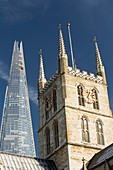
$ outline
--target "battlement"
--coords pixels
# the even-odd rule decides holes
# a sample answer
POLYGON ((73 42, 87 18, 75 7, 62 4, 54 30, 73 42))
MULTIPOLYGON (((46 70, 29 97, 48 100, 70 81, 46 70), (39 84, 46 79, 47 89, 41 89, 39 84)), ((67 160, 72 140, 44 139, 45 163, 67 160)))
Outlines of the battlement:
MULTIPOLYGON (((96 77, 93 73, 89 73, 88 75, 87 71, 82 71, 81 73, 80 69, 72 70, 72 67, 68 67, 68 74, 70 74, 76 77, 80 77, 86 79, 86 80, 90 80, 97 83, 101 83, 102 85, 103 81, 103 78, 102 77, 98 75, 96 77)), ((41 94, 45 92, 53 83, 57 78, 57 77, 61 75, 58 74, 58 71, 56 71, 56 73, 45 83, 44 88, 40 90, 39 94, 41 94)))
POLYGON ((48 79, 44 86, 44 88, 40 90, 39 94, 41 94, 45 92, 53 83, 57 78, 59 75, 57 71, 49 80, 48 79))
MULTIPOLYGON (((98 83, 102 83, 101 84, 103 83, 103 78, 102 77, 98 75, 96 76, 92 73, 88 74, 86 71, 82 71, 82 73, 79 69, 73 70, 72 71, 72 67, 68 67, 68 74, 70 74, 76 77, 80 77, 85 79, 88 80, 98 83)), ((61 75, 57 73, 59 72, 57 70, 56 73, 45 83, 44 88, 40 90, 39 94, 41 94, 45 92, 53 83, 57 78, 57 77, 61 75)))
POLYGON ((103 83, 103 78, 102 77, 98 75, 96 76, 92 73, 88 74, 86 71, 82 71, 82 72, 78 69, 74 70, 73 71, 71 67, 68 67, 68 73, 77 77, 79 77, 84 78, 84 79, 93 81, 97 83, 103 83))

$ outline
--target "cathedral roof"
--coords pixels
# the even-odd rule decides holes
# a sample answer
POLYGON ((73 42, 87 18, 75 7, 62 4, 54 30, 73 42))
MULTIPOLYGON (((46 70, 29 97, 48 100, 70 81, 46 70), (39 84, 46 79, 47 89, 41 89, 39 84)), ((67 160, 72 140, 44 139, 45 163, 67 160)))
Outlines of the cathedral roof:
POLYGON ((57 170, 57 169, 53 161, 51 160, 36 158, 27 156, 17 155, 7 153, 3 152, 0 152, 0 169, 2 166, 3 170, 4 170, 8 168, 9 169, 20 170, 18 169, 23 170, 46 170, 44 169, 49 170, 57 170))
POLYGON ((87 170, 95 169, 93 168, 97 167, 102 164, 111 159, 113 159, 113 143, 107 147, 96 154, 95 154, 89 162, 87 168, 89 169, 87 170))

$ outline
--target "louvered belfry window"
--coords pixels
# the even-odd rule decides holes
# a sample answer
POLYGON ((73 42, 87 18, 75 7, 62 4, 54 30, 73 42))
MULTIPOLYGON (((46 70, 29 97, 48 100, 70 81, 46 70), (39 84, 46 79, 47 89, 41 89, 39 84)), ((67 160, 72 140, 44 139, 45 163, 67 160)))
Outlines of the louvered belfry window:
POLYGON ((57 109, 57 96, 56 89, 54 89, 53 92, 53 107, 54 113, 57 109))
POLYGON ((55 147, 56 149, 59 145, 59 132, 58 125, 58 121, 55 121, 54 124, 54 135, 55 147))
POLYGON ((49 103, 48 98, 46 98, 45 103, 45 111, 46 121, 49 117, 49 108, 48 110, 49 106, 49 103))
POLYGON ((50 129, 48 127, 46 130, 46 147, 47 155, 50 154, 50 129))

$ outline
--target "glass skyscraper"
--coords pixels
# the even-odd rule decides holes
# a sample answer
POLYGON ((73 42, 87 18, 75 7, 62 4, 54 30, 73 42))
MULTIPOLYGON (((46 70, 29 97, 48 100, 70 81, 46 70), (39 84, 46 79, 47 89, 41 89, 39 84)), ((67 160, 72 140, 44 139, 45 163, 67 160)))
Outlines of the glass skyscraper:
POLYGON ((33 133, 31 117, 29 101, 28 90, 26 76, 24 60, 24 56, 22 42, 20 42, 20 46, 17 41, 15 41, 13 49, 12 59, 10 71, 10 76, 6 90, 4 105, 2 118, 1 127, 1 134, 0 139, 1 137, 0 143, 1 147, 1 151, 17 154, 32 156, 35 156, 35 150, 33 133))

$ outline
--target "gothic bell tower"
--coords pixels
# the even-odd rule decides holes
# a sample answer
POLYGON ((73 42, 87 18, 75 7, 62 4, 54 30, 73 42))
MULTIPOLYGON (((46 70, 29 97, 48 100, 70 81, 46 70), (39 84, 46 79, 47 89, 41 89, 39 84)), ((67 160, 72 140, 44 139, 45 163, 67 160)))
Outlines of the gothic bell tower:
POLYGON ((62 31, 60 26, 59 31, 59 39, 58 62, 58 69, 54 75, 48 80, 45 79, 42 57, 42 52, 40 55, 40 67, 38 85, 39 116, 38 144, 39 157, 44 158, 55 160, 54 161, 58 169, 59 170, 79 170, 82 166, 82 158, 84 157, 87 161, 96 153, 108 145, 113 142, 113 135, 111 135, 113 132, 113 119, 111 110, 110 110, 108 94, 107 88, 105 71, 104 67, 102 63, 101 57, 96 39, 94 40, 95 45, 96 57, 96 76, 92 73, 89 74, 85 71, 81 71, 77 68, 75 70, 68 66, 68 57, 66 53, 62 31))

